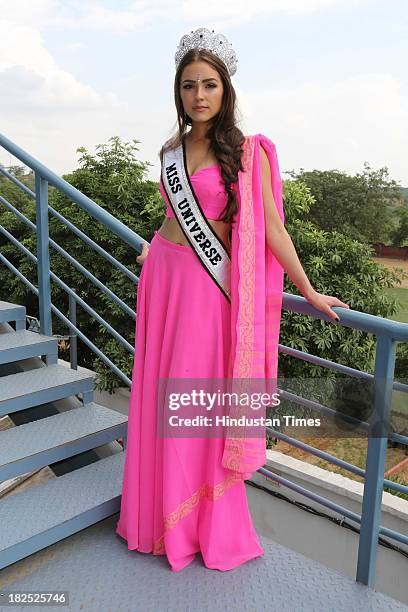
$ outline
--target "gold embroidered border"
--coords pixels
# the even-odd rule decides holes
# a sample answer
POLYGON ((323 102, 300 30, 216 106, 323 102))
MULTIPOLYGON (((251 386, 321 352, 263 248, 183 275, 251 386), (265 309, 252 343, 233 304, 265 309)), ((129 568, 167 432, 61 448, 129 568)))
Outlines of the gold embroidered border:
MULTIPOLYGON (((245 171, 243 175, 243 196, 241 204, 241 223, 243 237, 240 254, 243 272, 240 278, 241 293, 240 316, 237 327, 240 331, 237 340, 237 361, 233 375, 236 378, 251 378, 252 370, 254 326, 254 300, 255 272, 255 225, 252 200, 253 194, 252 184, 253 160, 255 141, 255 137, 249 137, 246 141, 242 160, 245 171)), ((240 470, 241 464, 244 453, 245 439, 241 437, 236 438, 228 436, 225 442, 225 449, 228 453, 224 466, 232 470, 240 470)))
POLYGON ((238 473, 232 472, 221 482, 214 486, 204 484, 188 499, 183 502, 170 514, 164 518, 164 532, 161 537, 154 541, 153 550, 153 554, 160 555, 165 554, 164 537, 167 532, 172 529, 197 506, 202 499, 206 498, 211 501, 216 501, 237 481, 242 480, 242 476, 238 473))

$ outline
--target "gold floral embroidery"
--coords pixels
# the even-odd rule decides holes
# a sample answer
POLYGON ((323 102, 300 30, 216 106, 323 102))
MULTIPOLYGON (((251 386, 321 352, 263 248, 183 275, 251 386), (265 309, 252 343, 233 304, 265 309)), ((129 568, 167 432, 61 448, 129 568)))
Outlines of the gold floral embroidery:
POLYGON ((162 536, 154 542, 153 549, 153 554, 156 555, 161 555, 165 554, 164 541, 164 536, 162 536))
POLYGON ((204 484, 189 498, 183 502, 170 514, 164 518, 164 534, 154 542, 153 549, 153 554, 160 555, 165 554, 164 539, 165 534, 176 526, 180 520, 192 512, 192 511, 204 497, 211 501, 217 501, 225 492, 229 488, 235 483, 242 479, 242 475, 236 472, 232 472, 222 481, 214 486, 204 484))
MULTIPOLYGON (((243 174, 243 196, 241 204, 241 213, 240 222, 242 229, 243 239, 239 247, 239 255, 243 272, 240 278, 240 318, 237 324, 237 345, 236 349, 237 359, 234 365, 233 378, 251 378, 252 372, 254 325, 254 304, 255 266, 256 255, 255 250, 255 223, 252 202, 252 189, 253 155, 255 143, 255 137, 246 139, 242 161, 245 172, 243 174)), ((224 466, 233 470, 242 470, 242 459, 244 455, 245 437, 233 437, 233 429, 229 427, 230 433, 225 440, 225 451, 224 466)), ((230 416, 239 418, 239 407, 235 407, 230 411, 230 416)))

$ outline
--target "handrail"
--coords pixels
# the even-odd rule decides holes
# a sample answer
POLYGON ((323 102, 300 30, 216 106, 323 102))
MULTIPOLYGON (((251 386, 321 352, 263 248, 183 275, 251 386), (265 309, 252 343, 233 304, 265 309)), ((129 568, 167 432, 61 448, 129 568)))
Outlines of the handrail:
MULTIPOLYGON (((408 342, 408 323, 398 322, 373 315, 341 307, 333 307, 333 310, 341 316, 341 321, 336 324, 374 334, 384 336, 397 341, 408 342)), ((317 310, 306 300, 303 297, 291 294, 285 294, 284 303, 285 309, 297 313, 311 316, 316 318, 316 312, 321 314, 317 318, 331 322, 331 318, 317 310)))
MULTIPOLYGON (((279 344, 279 352, 289 355, 310 363, 345 374, 350 376, 368 380, 374 380, 374 375, 370 373, 358 370, 358 369, 343 365, 324 358, 321 358, 315 355, 294 348, 279 344)), ((408 392, 408 384, 405 384, 398 381, 393 381, 393 389, 404 392, 408 392)))
MULTIPOLYGON (((48 237, 48 214, 51 213, 102 256, 130 278, 137 286, 139 278, 125 266, 119 262, 62 215, 48 204, 48 183, 64 194, 139 253, 145 240, 101 207, 2 134, 0 134, 0 145, 29 167, 35 172, 36 186, 35 193, 0 165, 0 172, 30 197, 37 200, 37 224, 33 223, 4 198, 0 194, 0 202, 23 221, 38 237, 37 258, 24 247, 4 228, 0 227, 0 231, 32 260, 37 262, 38 276, 38 291, 20 272, 20 278, 39 298, 41 333, 52 335, 51 310, 55 311, 51 299, 49 280, 51 278, 71 296, 72 303, 81 305, 119 341, 133 357, 135 348, 119 334, 101 317, 80 298, 73 289, 67 286, 53 274, 49 267, 49 244, 91 281, 96 286, 107 295, 129 316, 135 321, 137 316, 132 309, 57 243, 48 237)), ((88 347, 130 387, 131 380, 88 340, 88 347)), ((12 264, 2 255, 2 262, 14 271, 12 264)), ((70 329, 79 335, 84 336, 71 322, 70 329)))
MULTIPOLYGON (((356 513, 343 506, 342 506, 303 487, 277 474, 273 473, 269 470, 263 467, 260 467, 259 472, 267 477, 312 500, 317 502, 326 507, 339 513, 340 515, 345 516, 355 522, 362 524, 363 520, 363 516, 356 513)), ((379 527, 379 533, 396 540, 404 544, 408 544, 408 536, 405 535, 385 527, 379 527)))
MULTIPOLYGON (((280 344, 279 351, 300 359, 356 377, 374 381, 374 409, 369 423, 344 415, 340 416, 363 427, 368 433, 368 443, 366 469, 362 469, 299 441, 271 428, 267 428, 268 433, 365 478, 362 512, 358 515, 279 476, 264 468, 260 468, 259 472, 361 524, 356 580, 370 586, 374 585, 378 539, 380 533, 408 545, 408 537, 380 525, 381 499, 384 486, 403 493, 408 493, 408 487, 383 478, 388 437, 404 444, 408 443, 408 437, 395 434, 389 435, 391 393, 393 389, 404 392, 408 392, 408 385, 394 380, 396 342, 408 342, 408 324, 341 307, 332 307, 341 317, 339 323, 335 323, 326 315, 315 308, 303 297, 284 293, 282 307, 286 310, 373 334, 377 337, 374 375, 280 344)), ((55 314, 73 331, 130 387, 132 381, 114 364, 68 319, 51 302, 50 277, 69 294, 70 302, 78 303, 94 317, 132 353, 133 347, 49 269, 49 244, 56 249, 102 290, 108 289, 48 236, 48 216, 50 212, 108 260, 135 281, 134 275, 48 204, 48 183, 55 187, 115 234, 139 252, 143 239, 117 219, 0 133, 0 145, 32 169, 35 173, 36 188, 35 193, 0 165, 0 172, 36 201, 37 223, 33 224, 4 198, 0 195, 0 202, 21 219, 37 234, 37 258, 4 228, 0 228, 1 232, 33 261, 37 263, 38 275, 38 289, 0 253, 0 260, 39 297, 41 332, 51 334, 51 311, 55 314)), ((335 413, 331 408, 295 394, 282 391, 282 395, 297 403, 327 414, 335 413)), ((134 311, 126 307, 126 313, 136 319, 134 311)), ((116 297, 111 291, 114 301, 116 297)))
MULTIPOLYGON (((112 299, 113 299, 118 306, 131 317, 135 318, 134 311, 117 296, 107 287, 102 283, 73 257, 53 240, 49 238, 49 244, 77 269, 85 275, 91 282, 112 299)), ((13 206, 4 198, 0 195, 0 202, 4 204, 6 208, 12 212, 16 213, 21 220, 28 225, 28 227, 36 233, 37 229, 36 225, 33 223, 13 206)), ((6 235, 10 240, 14 239, 14 243, 21 249, 22 245, 3 228, 0 225, 0 231, 6 235)), ((29 252, 26 248, 24 253, 28 254, 29 252)))
MULTIPOLYGON (((79 237, 107 260, 124 273, 134 282, 138 285, 138 277, 101 247, 79 229, 65 217, 51 206, 49 206, 49 212, 64 224, 79 237)), ((35 200, 36 196, 34 192, 7 171, 0 165, 0 172, 6 177, 20 188, 29 196, 35 200)), ((0 195, 0 200, 9 210, 15 214, 25 223, 35 230, 35 226, 21 213, 4 198, 0 195)))
MULTIPOLYGON (((96 353, 98 357, 128 385, 130 386, 131 382, 121 370, 103 353, 88 339, 86 335, 81 332, 75 325, 56 308, 54 304, 51 304, 51 309, 67 326, 70 330, 74 331, 87 346, 96 353)), ((27 279, 21 273, 16 267, 11 264, 0 252, 0 260, 36 295, 40 295, 38 289, 27 279)))
MULTIPOLYGON (((371 424, 350 415, 341 413, 327 406, 313 400, 308 399, 304 397, 280 388, 279 389, 279 396, 285 400, 285 398, 294 403, 301 405, 332 417, 336 417, 346 423, 357 426, 355 427, 361 429, 370 434, 371 424)), ((396 434, 392 432, 387 435, 389 439, 398 443, 408 445, 408 436, 396 434)), ((406 491, 408 494, 408 487, 406 491)))
POLYGON ((22 149, 10 140, 4 135, 0 133, 0 145, 9 152, 16 157, 43 179, 60 191, 84 210, 132 247, 138 251, 142 251, 142 243, 145 242, 139 235, 128 227, 81 192, 22 149))
MULTIPOLYGON (((80 297, 54 273, 50 270, 50 275, 55 282, 71 296, 93 317, 102 325, 104 325, 109 333, 119 341, 130 353, 134 354, 134 347, 130 344, 91 307, 80 297)), ((28 257, 32 261, 36 263, 39 262, 37 258, 9 232, 0 225, 0 232, 4 235, 28 257)), ((7 259, 2 255, 4 263, 7 259)), ((136 318, 135 312, 131 314, 136 318)))

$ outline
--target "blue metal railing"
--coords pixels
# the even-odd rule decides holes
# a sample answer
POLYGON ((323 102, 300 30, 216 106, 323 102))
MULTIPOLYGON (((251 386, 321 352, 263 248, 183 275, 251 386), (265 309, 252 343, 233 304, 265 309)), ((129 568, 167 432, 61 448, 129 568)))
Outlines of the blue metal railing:
MULTIPOLYGON (((393 321, 349 309, 334 307, 341 316, 340 325, 374 334, 377 340, 374 375, 279 344, 279 352, 358 378, 374 381, 374 410, 369 423, 348 417, 369 432, 366 465, 364 470, 268 427, 270 434, 364 478, 363 512, 359 515, 280 476, 263 467, 259 471, 279 483, 345 516, 361 525, 356 580, 370 586, 374 586, 378 539, 380 534, 408 545, 408 536, 380 526, 381 500, 384 486, 408 495, 408 487, 385 479, 384 472, 388 437, 403 444, 408 444, 408 437, 389 433, 391 396, 393 389, 408 393, 408 385, 394 381, 396 342, 408 342, 408 324, 393 321), (382 428, 380 433, 374 431, 380 421, 382 428)), ((53 247, 131 317, 136 318, 135 313, 86 269, 55 242, 49 239, 48 220, 49 213, 56 217, 95 250, 137 284, 138 278, 129 270, 56 211, 48 203, 48 184, 52 185, 138 252, 140 252, 143 239, 94 202, 20 148, 0 133, 0 145, 35 172, 35 193, 0 165, 0 172, 28 195, 36 200, 36 224, 32 223, 0 194, 0 203, 26 223, 31 230, 36 232, 38 258, 31 253, 4 228, 0 226, 1 233, 38 265, 38 289, 29 281, 0 253, 0 260, 38 296, 41 327, 40 332, 52 336, 51 312, 55 313, 91 350, 129 386, 132 381, 76 327, 74 305, 79 304, 134 355, 134 348, 69 287, 50 270, 49 246, 53 247), (65 317, 51 302, 51 279, 67 292, 70 300, 70 318, 65 317)), ((301 297, 284 293, 283 309, 327 321, 332 320, 301 297)), ((335 414, 334 410, 298 395, 282 390, 280 396, 327 414, 335 414)))
POLYGON ((49 255, 49 245, 54 248, 95 285, 107 295, 127 314, 135 320, 136 316, 134 311, 53 240, 49 240, 48 225, 48 213, 52 214, 73 231, 82 239, 137 284, 139 278, 104 250, 48 204, 48 184, 52 185, 134 249, 139 252, 144 241, 140 236, 48 168, 0 133, 0 145, 35 172, 35 193, 0 165, 0 172, 28 195, 36 200, 36 226, 1 195, 0 202, 17 216, 35 232, 37 237, 37 258, 30 252, 4 228, 0 227, 1 232, 33 261, 37 263, 38 289, 25 277, 0 253, 0 259, 16 276, 38 296, 39 302, 40 332, 46 335, 52 335, 51 311, 55 313, 107 366, 130 387, 132 381, 65 316, 51 303, 50 277, 93 317, 107 329, 109 333, 122 343, 129 352, 134 356, 134 348, 69 287, 50 270, 49 255))
MULTIPOLYGON (((267 431, 274 436, 324 459, 364 478, 364 489, 362 511, 361 515, 356 514, 324 497, 319 496, 304 488, 294 484, 264 468, 258 470, 270 478, 347 517, 361 525, 356 579, 360 582, 374 587, 378 539, 380 534, 408 545, 408 536, 384 527, 380 525, 382 495, 384 486, 399 492, 408 494, 408 486, 398 484, 384 478, 385 464, 388 438, 408 446, 408 437, 392 433, 389 436, 391 396, 393 389, 408 393, 408 385, 394 381, 394 374, 396 347, 397 342, 408 342, 408 324, 394 321, 368 314, 342 308, 337 312, 341 314, 340 325, 375 334, 377 338, 374 375, 370 374, 287 347, 279 345, 280 352, 289 354, 317 365, 337 370, 357 378, 373 380, 374 384, 374 404, 370 424, 357 419, 348 418, 368 431, 368 440, 366 466, 364 471, 335 457, 268 427, 267 431)), ((284 294, 284 309, 330 321, 329 317, 316 310, 303 297, 284 294)), ((324 413, 334 415, 336 411, 294 394, 281 390, 279 396, 324 413)))

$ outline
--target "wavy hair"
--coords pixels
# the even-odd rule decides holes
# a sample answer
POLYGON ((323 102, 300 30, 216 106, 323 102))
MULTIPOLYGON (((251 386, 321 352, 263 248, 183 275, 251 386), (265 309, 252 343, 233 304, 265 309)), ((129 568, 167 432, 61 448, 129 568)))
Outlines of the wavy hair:
POLYGON ((210 148, 220 166, 221 175, 228 198, 226 206, 219 220, 231 223, 238 209, 238 204, 236 194, 232 186, 238 179, 238 170, 243 171, 241 156, 243 151, 242 146, 245 138, 242 132, 236 125, 236 94, 228 70, 223 61, 214 54, 204 49, 192 49, 184 55, 177 68, 174 84, 174 95, 177 112, 178 131, 162 147, 159 154, 160 159, 162 163, 164 152, 169 149, 173 149, 180 145, 187 131, 187 126, 192 125, 191 119, 184 111, 180 90, 181 76, 184 68, 189 64, 198 60, 205 61, 218 71, 223 84, 223 97, 220 111, 211 121, 206 135, 210 142, 210 148))

